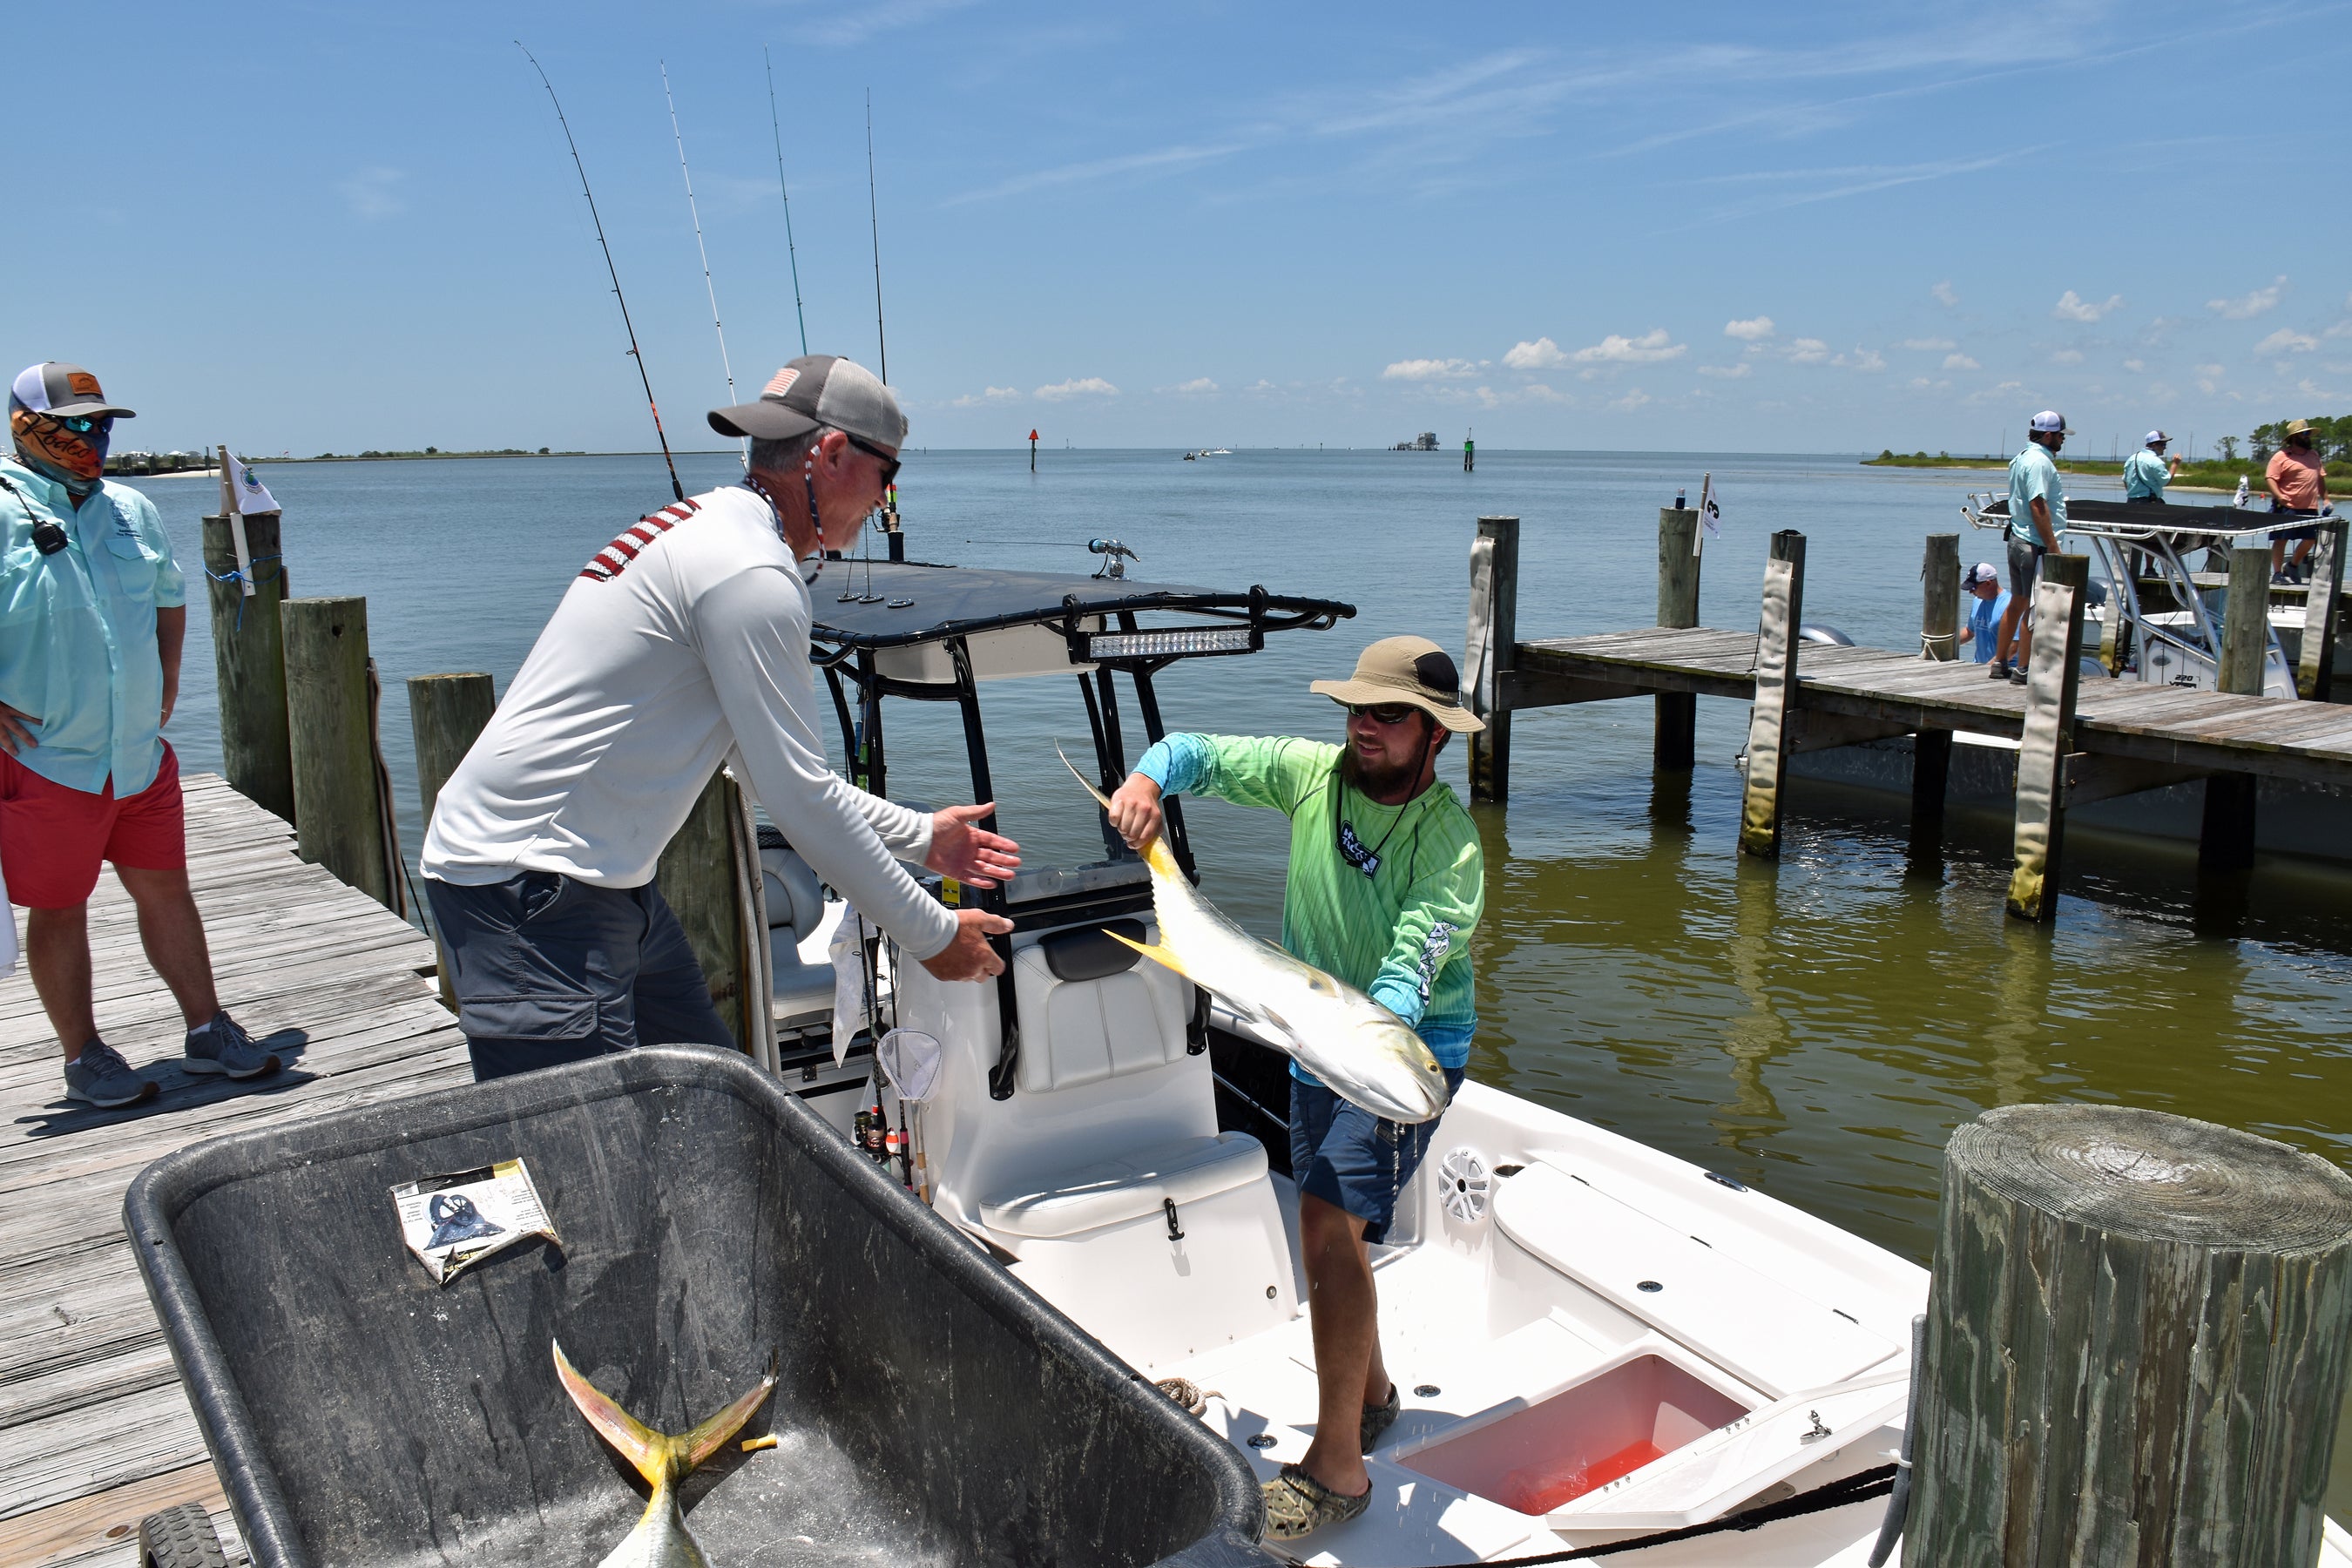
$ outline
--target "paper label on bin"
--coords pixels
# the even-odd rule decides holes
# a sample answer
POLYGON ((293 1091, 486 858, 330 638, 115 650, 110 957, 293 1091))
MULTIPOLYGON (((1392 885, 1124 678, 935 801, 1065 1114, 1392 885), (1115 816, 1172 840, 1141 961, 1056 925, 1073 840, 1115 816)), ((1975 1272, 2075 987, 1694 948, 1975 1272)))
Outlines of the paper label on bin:
POLYGON ((464 1172, 425 1177, 391 1188, 405 1243, 436 1281, 445 1285, 467 1267, 507 1247, 540 1235, 561 1246, 561 1239, 549 1218, 521 1159, 514 1159, 464 1172))

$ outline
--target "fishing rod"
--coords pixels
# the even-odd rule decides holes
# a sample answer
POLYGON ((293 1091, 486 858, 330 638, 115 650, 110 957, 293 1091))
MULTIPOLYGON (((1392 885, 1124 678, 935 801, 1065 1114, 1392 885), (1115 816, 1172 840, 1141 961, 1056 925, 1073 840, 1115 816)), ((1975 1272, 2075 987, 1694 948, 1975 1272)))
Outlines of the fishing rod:
POLYGON ((789 197, 781 150, 781 140, 772 77, 772 64, 767 47, 763 45, 763 59, 767 64, 767 76, 772 114, 772 134, 774 140, 780 185, 787 230, 788 249, 795 293, 795 306, 803 358, 809 353, 805 325, 789 206, 789 197))
POLYGON ((884 330, 881 276, 879 263, 878 229, 878 200, 876 191, 871 107, 871 88, 866 90, 866 118, 869 171, 869 214, 872 235, 877 315, 877 344, 880 359, 879 370, 882 381, 887 385, 887 340, 884 330))
POLYGON ((731 406, 737 400, 719 312, 695 197, 665 61, 657 61, 676 142, 704 275, 729 393, 728 402, 731 406))
POLYGON ((590 207, 596 236, 606 260, 614 291, 620 307, 630 344, 628 355, 635 360, 676 500, 685 499, 657 408, 618 279, 617 272, 577 147, 551 80, 530 50, 517 39, 517 46, 540 75, 556 111, 583 184, 583 195, 590 207))

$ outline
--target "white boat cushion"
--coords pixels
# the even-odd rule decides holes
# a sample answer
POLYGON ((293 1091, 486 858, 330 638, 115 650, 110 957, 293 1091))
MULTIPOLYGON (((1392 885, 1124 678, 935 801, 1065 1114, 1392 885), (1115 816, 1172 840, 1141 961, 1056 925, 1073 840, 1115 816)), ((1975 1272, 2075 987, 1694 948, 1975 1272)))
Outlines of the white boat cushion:
POLYGON ((835 998, 835 973, 830 964, 809 964, 802 962, 796 934, 792 927, 772 926, 770 936, 772 973, 772 1004, 781 1012, 794 1015, 809 1011, 830 1010, 835 998))
POLYGON ((1005 1192, 983 1200, 979 1207, 982 1222, 992 1229, 1013 1236, 1041 1238, 1068 1237, 1161 1211, 1164 1200, 1172 1199, 1181 1206, 1259 1180, 1269 1169, 1263 1146, 1246 1134, 1228 1131, 1146 1147, 1055 1173, 1062 1184, 1052 1187, 1005 1192))
POLYGON ((1023 1094, 1046 1093, 1163 1067, 1184 1058, 1191 985, 1162 965, 1139 958, 1127 970, 1092 980, 1063 981, 1055 976, 1042 948, 1034 944, 1018 951, 1013 963, 1021 1039, 1017 1087, 1023 1094))
POLYGON ((1528 1253, 1775 1399, 1795 1391, 1835 1384, 1897 1353, 1900 1347, 1846 1316, 1599 1191, 1562 1168, 1540 1162, 1501 1182, 1493 1212, 1501 1231, 1528 1253))
POLYGON ((811 866, 795 852, 788 848, 764 847, 760 852, 767 906, 767 916, 771 929, 791 926, 803 939, 815 931, 823 918, 824 910, 821 886, 811 866))

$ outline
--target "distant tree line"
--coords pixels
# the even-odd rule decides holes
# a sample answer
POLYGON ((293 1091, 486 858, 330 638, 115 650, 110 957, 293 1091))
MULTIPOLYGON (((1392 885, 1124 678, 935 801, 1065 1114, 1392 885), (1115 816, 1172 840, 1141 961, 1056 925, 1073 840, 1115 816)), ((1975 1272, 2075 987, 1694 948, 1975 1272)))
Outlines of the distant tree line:
MULTIPOLYGON (((2315 447, 2323 460, 2352 460, 2352 416, 2311 417, 2315 447)), ((2279 420, 2257 426, 2244 442, 2251 460, 2263 463, 2284 445, 2288 420, 2279 420)), ((2227 436, 2216 443, 2216 449, 2222 461, 2237 461, 2240 437, 2227 436)))

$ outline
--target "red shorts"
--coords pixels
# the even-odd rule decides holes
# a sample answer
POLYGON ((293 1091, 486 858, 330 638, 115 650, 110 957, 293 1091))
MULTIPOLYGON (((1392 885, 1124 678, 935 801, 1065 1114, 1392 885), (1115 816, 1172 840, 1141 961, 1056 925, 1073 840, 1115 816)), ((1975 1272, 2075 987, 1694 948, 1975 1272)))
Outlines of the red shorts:
POLYGON ((25 766, 16 756, 0 750, 0 866, 11 904, 37 909, 68 909, 86 902, 95 889, 102 859, 135 868, 174 869, 185 868, 184 816, 176 754, 165 742, 156 778, 146 789, 125 800, 115 799, 110 778, 101 793, 92 794, 57 784, 25 766))

